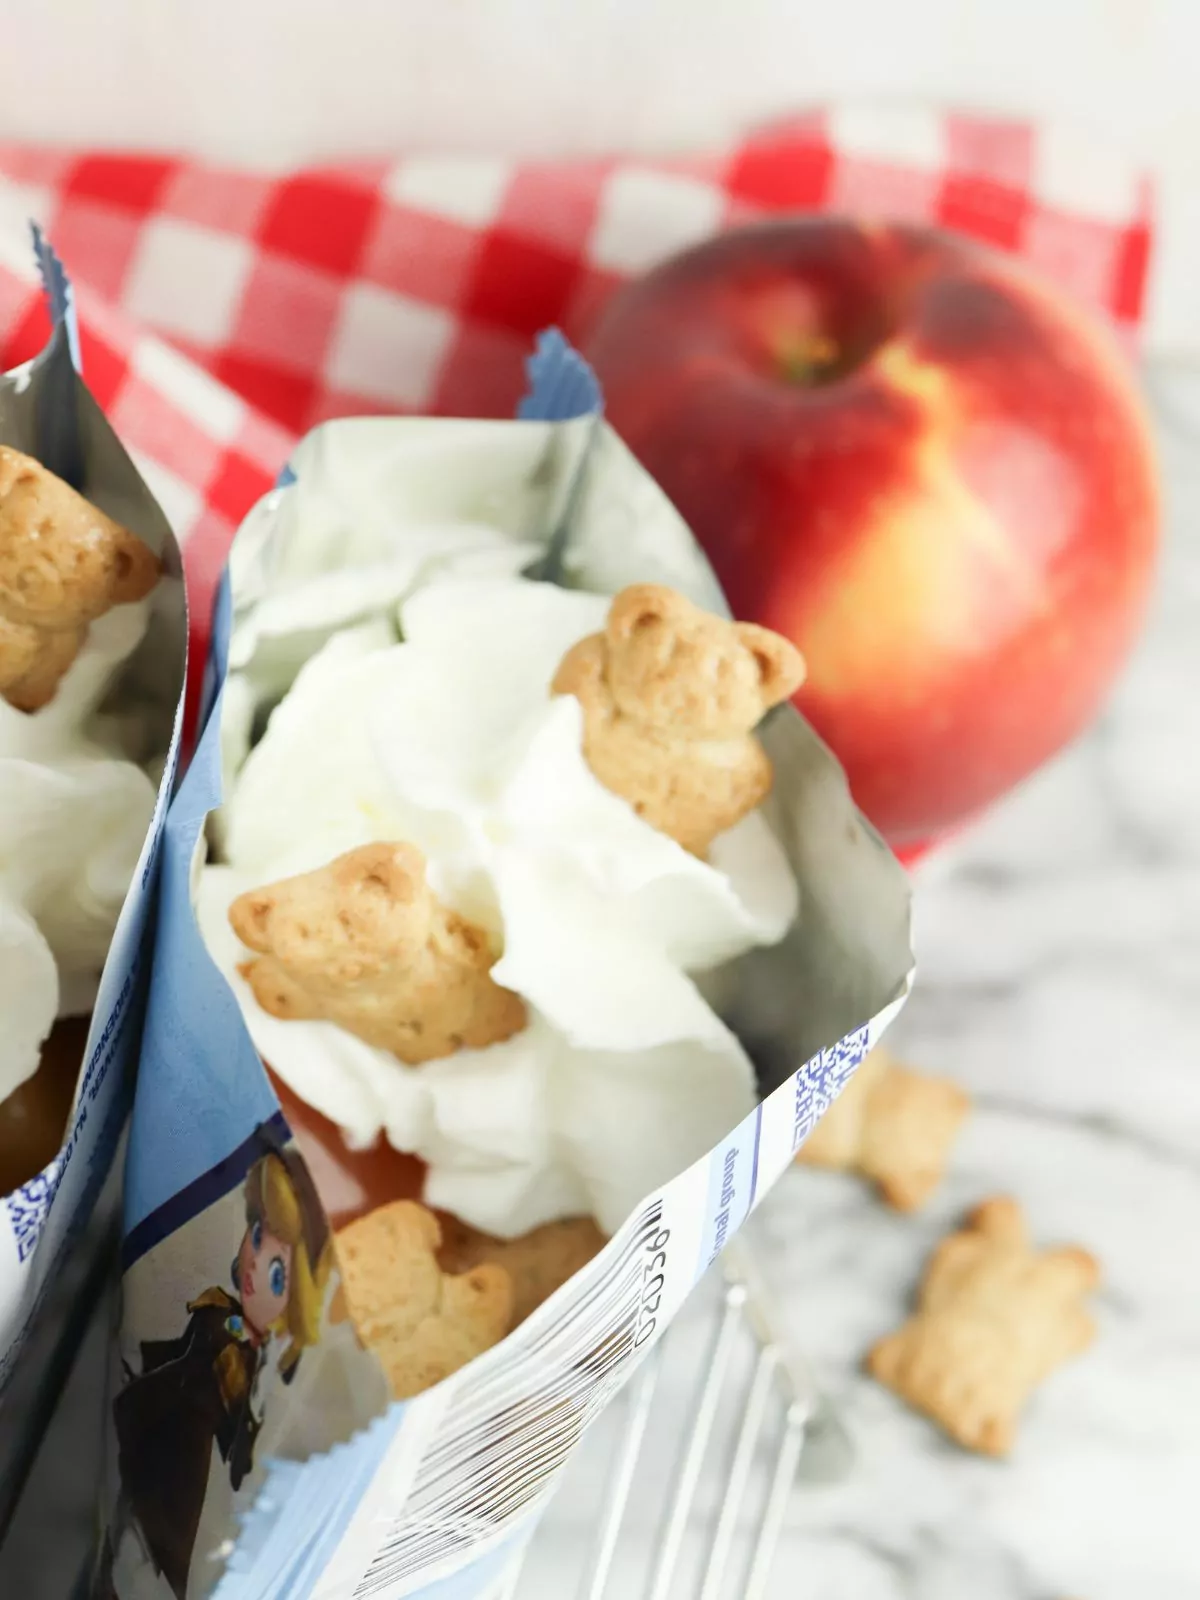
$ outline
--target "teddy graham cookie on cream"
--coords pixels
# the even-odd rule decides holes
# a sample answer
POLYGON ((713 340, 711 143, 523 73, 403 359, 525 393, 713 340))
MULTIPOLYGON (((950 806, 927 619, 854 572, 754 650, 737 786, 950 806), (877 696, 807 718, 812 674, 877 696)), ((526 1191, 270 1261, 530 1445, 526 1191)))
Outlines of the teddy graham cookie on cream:
POLYGON ((7 1192, 40 1172, 60 1147, 85 1046, 89 1017, 116 923, 152 817, 156 785, 128 756, 121 707, 105 706, 103 717, 96 715, 119 668, 138 646, 147 626, 148 598, 160 575, 159 559, 148 547, 29 455, 0 445, 0 1191, 7 1192))
POLYGON ((790 697, 805 679, 804 659, 790 642, 760 626, 726 621, 705 612, 674 591, 658 585, 637 585, 624 590, 611 604, 604 631, 581 640, 566 655, 552 680, 555 693, 574 695, 584 710, 583 750, 593 772, 606 787, 629 801, 638 815, 700 857, 705 855, 714 838, 737 823, 765 798, 773 784, 770 760, 752 732, 768 710, 790 697))
POLYGON ((34 712, 48 704, 86 639, 89 625, 114 607, 145 599, 161 576, 158 558, 139 540, 34 459, 10 447, 0 446, 0 695, 19 711, 34 712))
POLYGON ((489 973, 496 959, 484 930, 440 904, 427 885, 423 857, 412 845, 385 842, 349 851, 324 867, 239 896, 229 911, 234 932, 257 956, 241 968, 261 1008, 282 1020, 328 1020, 411 1065, 444 1057, 461 1048, 481 1049, 510 1037, 525 1024, 525 1008, 519 997, 495 984, 489 973))

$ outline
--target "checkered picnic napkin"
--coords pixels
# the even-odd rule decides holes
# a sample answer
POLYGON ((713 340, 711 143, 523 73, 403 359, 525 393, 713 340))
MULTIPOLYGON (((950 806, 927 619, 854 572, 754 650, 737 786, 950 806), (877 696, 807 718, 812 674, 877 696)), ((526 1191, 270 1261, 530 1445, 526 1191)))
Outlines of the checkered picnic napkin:
POLYGON ((672 252, 730 224, 783 211, 824 210, 934 222, 1019 253, 1131 335, 1141 319, 1152 235, 1149 185, 1123 161, 1066 131, 976 115, 909 109, 842 107, 777 123, 723 150, 687 159, 598 159, 549 162, 423 156, 267 174, 161 157, 0 145, 0 358, 5 369, 39 349, 47 329, 30 257, 25 218, 39 219, 76 282, 85 376, 184 541, 192 597, 194 662, 202 662, 212 589, 238 521, 273 480, 297 435, 331 416, 381 411, 510 416, 523 385, 522 365, 536 330, 555 323, 581 344, 610 291, 672 252))

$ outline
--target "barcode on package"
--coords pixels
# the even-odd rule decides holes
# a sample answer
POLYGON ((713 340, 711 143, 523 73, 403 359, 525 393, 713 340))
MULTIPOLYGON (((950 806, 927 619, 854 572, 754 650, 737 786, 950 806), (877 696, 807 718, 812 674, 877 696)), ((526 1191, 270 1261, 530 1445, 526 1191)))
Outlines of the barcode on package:
POLYGON ((508 1355, 464 1383, 442 1421, 437 1441, 425 1456, 407 1505, 353 1593, 355 1600, 386 1600, 410 1579, 454 1557, 475 1550, 530 1506, 551 1484, 579 1438, 623 1380, 627 1364, 654 1342, 668 1268, 670 1237, 659 1198, 646 1206, 605 1272, 593 1281, 583 1280, 574 1296, 556 1303, 555 1315, 532 1329, 530 1339, 514 1341, 508 1355))

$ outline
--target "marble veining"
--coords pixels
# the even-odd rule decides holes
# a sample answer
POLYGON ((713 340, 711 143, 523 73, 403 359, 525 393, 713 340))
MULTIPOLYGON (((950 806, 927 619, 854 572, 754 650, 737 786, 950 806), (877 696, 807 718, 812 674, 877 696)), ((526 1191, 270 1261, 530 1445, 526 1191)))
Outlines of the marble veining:
MULTIPOLYGON (((778 1293, 857 1446, 855 1471, 839 1485, 796 1489, 769 1595, 783 1600, 1200 1600, 1200 793, 1200 379, 1157 371, 1149 375, 1168 490, 1168 550, 1146 637, 1099 724, 1069 752, 921 870, 915 904, 919 983, 893 1042, 913 1064, 955 1077, 976 1099, 944 1186, 917 1218, 893 1216, 853 1179, 803 1170, 789 1174, 760 1214, 778 1293), (1094 1348, 1051 1378, 1030 1407, 1012 1460, 1000 1464, 966 1456, 858 1371, 864 1349, 903 1315, 928 1248, 972 1202, 999 1191, 1019 1197, 1040 1242, 1081 1242, 1104 1264, 1094 1348)), ((94 1433, 98 1359, 80 1373, 0 1563, 0 1593, 62 1600, 71 1553, 87 1530, 89 1473, 80 1469, 81 1444, 94 1433)), ((600 1440, 583 1451, 538 1538, 519 1593, 523 1600, 567 1600, 609 1462, 600 1440)), ((703 1360, 703 1331, 679 1329, 652 1452, 663 1469, 687 1417, 690 1369, 703 1360)), ((656 1527, 655 1507, 635 1501, 625 1594, 656 1527)), ((703 1486, 688 1552, 695 1564, 721 1487, 715 1477, 703 1486)))

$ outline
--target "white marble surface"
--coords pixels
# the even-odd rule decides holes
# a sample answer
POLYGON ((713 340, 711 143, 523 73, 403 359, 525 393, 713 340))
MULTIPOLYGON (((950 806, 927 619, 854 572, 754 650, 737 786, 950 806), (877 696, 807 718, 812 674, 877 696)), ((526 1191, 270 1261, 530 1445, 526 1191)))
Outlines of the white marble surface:
MULTIPOLYGON (((776 1285, 858 1447, 855 1469, 843 1484, 793 1494, 770 1600, 1200 1600, 1200 925, 1200 386, 1157 372, 1152 379, 1170 507, 1163 578, 1146 639, 1097 729, 922 874, 916 895, 919 984, 893 1040, 914 1064, 956 1077, 976 1099, 943 1189, 917 1219, 891 1215, 853 1180, 809 1172, 791 1173, 763 1211, 776 1285), (1051 1379, 1031 1406, 1012 1460, 998 1465, 962 1454, 857 1371, 862 1351, 902 1316, 929 1246, 972 1202, 999 1191, 1019 1197, 1041 1241, 1084 1243, 1104 1264, 1094 1349, 1051 1379)), ((88 1415, 96 1406, 94 1379, 81 1375, 0 1561, 0 1596, 64 1600, 74 1553, 89 1524, 88 1415)), ((520 1594, 523 1600, 567 1600, 609 1465, 602 1438, 584 1451, 537 1541, 520 1594)), ((697 1325, 680 1334, 681 1363, 668 1373, 652 1441, 651 1478, 663 1471, 684 1424, 706 1332, 697 1325)), ((696 1564, 720 1486, 711 1475, 703 1489, 686 1559, 696 1564)), ((649 1493, 636 1498, 631 1519, 644 1556, 658 1512, 649 1493)), ((635 1548, 616 1593, 635 1595, 635 1548)))

